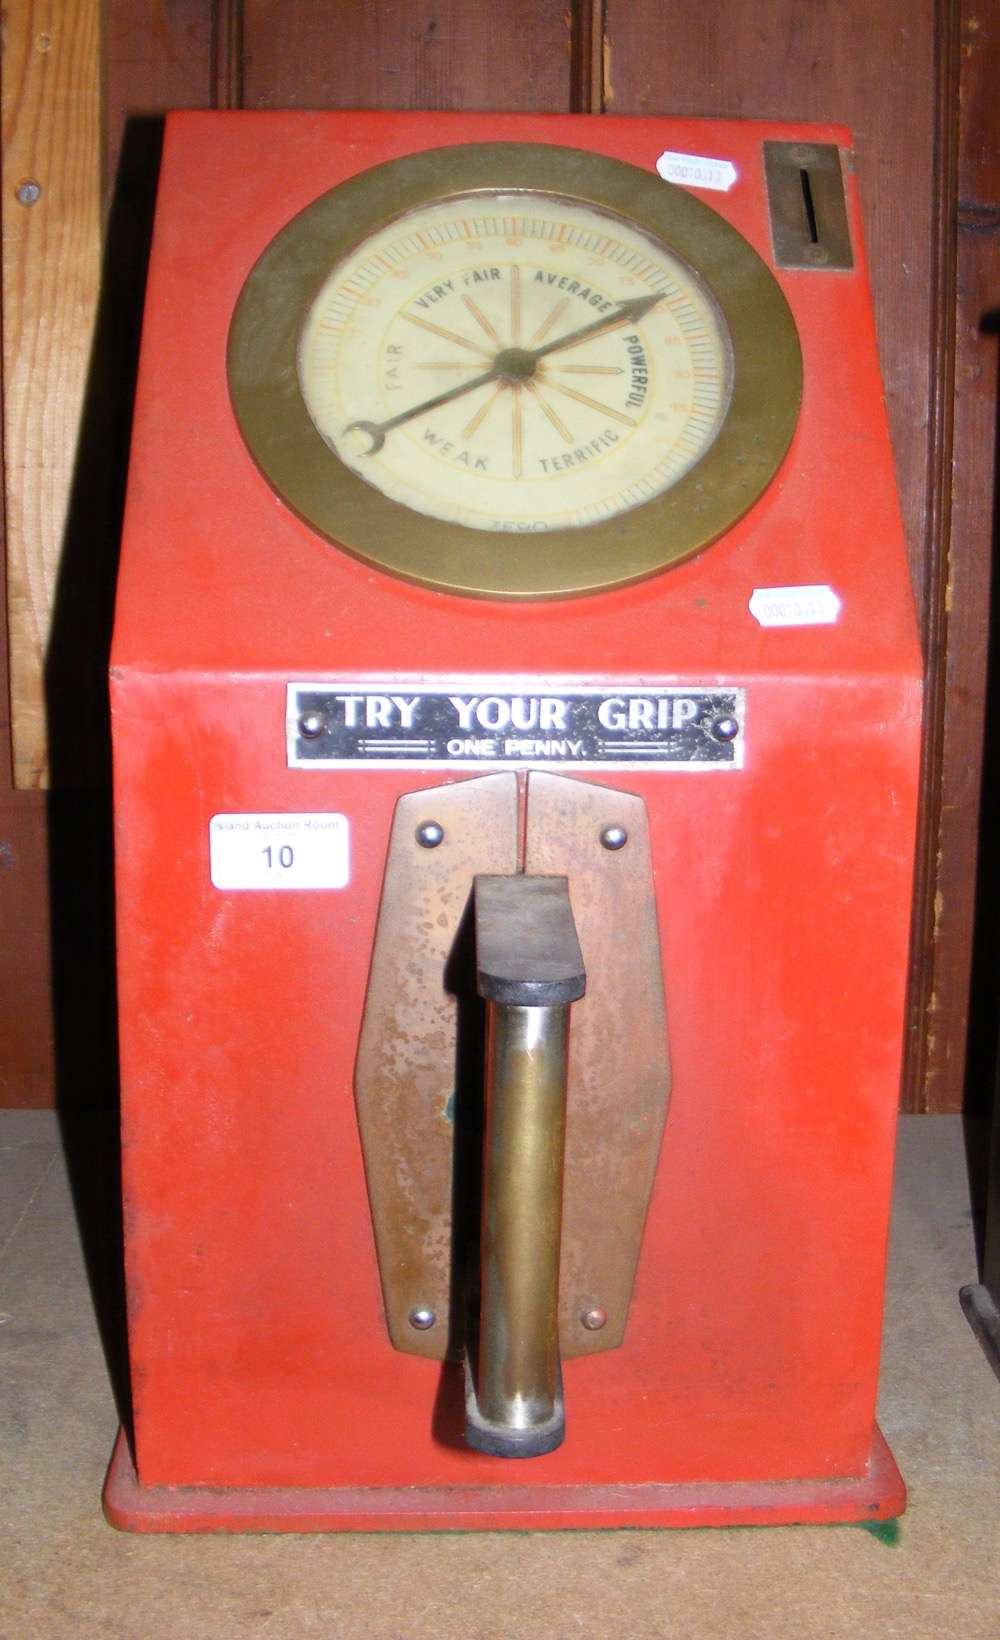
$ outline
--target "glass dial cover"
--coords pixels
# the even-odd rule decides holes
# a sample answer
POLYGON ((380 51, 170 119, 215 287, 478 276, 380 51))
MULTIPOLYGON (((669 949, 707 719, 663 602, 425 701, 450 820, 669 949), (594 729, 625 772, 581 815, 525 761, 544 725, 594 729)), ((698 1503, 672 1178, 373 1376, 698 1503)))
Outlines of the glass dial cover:
POLYGON ((801 358, 793 319, 774 277, 745 240, 703 203, 633 166, 578 151, 525 143, 435 149, 375 168, 334 189, 294 219, 268 247, 244 287, 230 334, 229 375, 236 416, 253 456, 282 497, 327 538, 392 572, 454 592, 511 597, 557 596, 598 590, 655 573, 713 541, 755 501, 773 476, 794 430, 801 390, 801 358))

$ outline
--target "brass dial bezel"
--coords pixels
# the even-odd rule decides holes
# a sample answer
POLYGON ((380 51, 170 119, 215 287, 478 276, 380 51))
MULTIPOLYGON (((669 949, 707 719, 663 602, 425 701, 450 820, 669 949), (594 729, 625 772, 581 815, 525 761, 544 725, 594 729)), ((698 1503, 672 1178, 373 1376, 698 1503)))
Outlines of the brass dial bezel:
POLYGON ((391 574, 451 593, 507 599, 557 598, 592 593, 646 578, 696 553, 730 528, 765 491, 788 449, 798 419, 802 386, 801 350, 792 313, 774 275, 745 239, 705 203, 633 165, 584 151, 545 145, 498 143, 436 148, 377 166, 341 183, 293 218, 264 251, 244 285, 231 322, 227 363, 230 393, 239 429, 258 466, 285 503, 331 542, 391 574), (535 533, 493 532, 441 521, 391 500, 345 465, 312 424, 299 387, 297 353, 302 324, 331 269, 374 232, 418 206, 476 192, 509 194, 523 191, 555 195, 626 218, 689 266, 711 292, 729 331, 733 377, 729 409, 712 446, 688 472, 655 499, 598 524, 535 533))

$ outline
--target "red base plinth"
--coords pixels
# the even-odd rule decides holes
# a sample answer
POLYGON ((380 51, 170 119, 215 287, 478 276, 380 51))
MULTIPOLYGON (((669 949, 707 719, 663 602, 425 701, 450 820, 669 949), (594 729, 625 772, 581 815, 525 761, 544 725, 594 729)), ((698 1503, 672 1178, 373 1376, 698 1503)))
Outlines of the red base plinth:
POLYGON ((636 1527, 661 1528, 798 1524, 884 1520, 905 1510, 906 1488, 887 1444, 876 1426, 867 1471, 858 1478, 700 1484, 674 1484, 483 1487, 287 1487, 235 1488, 143 1486, 138 1480, 124 1431, 119 1432, 104 1491, 104 1513, 114 1527, 137 1532, 274 1532, 488 1530, 551 1530, 636 1527))

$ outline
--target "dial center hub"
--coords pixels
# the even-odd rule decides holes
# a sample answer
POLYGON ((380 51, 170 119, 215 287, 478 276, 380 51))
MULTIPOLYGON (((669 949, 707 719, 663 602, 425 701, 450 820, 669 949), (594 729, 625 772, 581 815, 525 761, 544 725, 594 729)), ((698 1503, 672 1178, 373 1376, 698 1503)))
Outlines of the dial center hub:
POLYGON ((522 348, 512 347, 503 350, 495 357, 494 368, 500 380, 509 384, 517 384, 530 380, 536 373, 537 359, 534 353, 522 348))

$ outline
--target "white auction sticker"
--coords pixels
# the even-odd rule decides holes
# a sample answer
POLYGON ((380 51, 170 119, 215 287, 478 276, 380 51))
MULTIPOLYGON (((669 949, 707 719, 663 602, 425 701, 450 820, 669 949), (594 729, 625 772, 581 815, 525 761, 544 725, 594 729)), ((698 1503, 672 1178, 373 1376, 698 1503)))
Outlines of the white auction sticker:
POLYGON ((737 169, 731 161, 664 150, 656 161, 656 170, 663 179, 678 185, 716 191, 729 191, 736 182, 738 175, 737 169))
POLYGON ((211 881, 216 888, 228 890, 265 890, 340 889, 349 882, 349 827, 347 817, 338 813, 222 813, 211 817, 209 829, 211 881))
POLYGON ((833 624, 838 620, 841 608, 841 599, 829 585, 804 585, 796 586, 755 589, 749 600, 749 611, 762 627, 788 627, 833 624))

